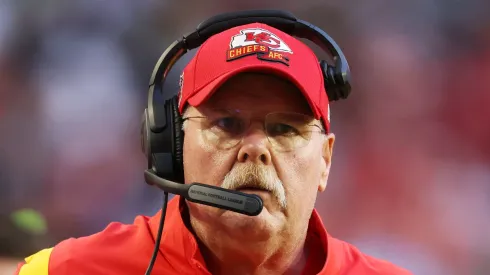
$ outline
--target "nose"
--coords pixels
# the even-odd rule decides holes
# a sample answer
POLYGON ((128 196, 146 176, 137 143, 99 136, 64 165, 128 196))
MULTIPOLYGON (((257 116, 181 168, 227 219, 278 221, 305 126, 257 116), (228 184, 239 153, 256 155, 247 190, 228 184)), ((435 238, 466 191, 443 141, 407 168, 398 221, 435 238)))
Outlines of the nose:
POLYGON ((238 153, 238 161, 241 162, 251 161, 257 164, 267 165, 271 164, 271 157, 269 149, 267 147, 267 138, 265 134, 261 131, 255 131, 247 135, 243 138, 242 142, 241 147, 238 153))

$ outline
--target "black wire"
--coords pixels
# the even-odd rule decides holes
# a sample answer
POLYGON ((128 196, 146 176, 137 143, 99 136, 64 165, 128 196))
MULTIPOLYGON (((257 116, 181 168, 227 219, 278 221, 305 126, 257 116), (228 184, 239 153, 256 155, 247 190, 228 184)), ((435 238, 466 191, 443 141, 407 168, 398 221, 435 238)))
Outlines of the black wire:
POLYGON ((155 243, 153 254, 148 267, 146 271, 145 275, 150 275, 157 257, 160 245, 161 238, 166 214, 166 210, 168 201, 168 192, 164 192, 164 200, 161 213, 159 226, 155 243))

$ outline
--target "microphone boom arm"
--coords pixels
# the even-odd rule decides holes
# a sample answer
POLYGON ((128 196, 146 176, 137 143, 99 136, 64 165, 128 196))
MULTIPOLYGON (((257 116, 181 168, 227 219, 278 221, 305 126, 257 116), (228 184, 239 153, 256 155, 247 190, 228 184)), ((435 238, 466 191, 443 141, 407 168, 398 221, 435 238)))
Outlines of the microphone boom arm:
POLYGON ((166 192, 182 196, 187 200, 196 203, 202 204, 243 214, 250 216, 255 216, 261 213, 263 206, 263 202, 261 198, 254 194, 248 194, 241 192, 204 184, 200 183, 182 184, 164 179, 158 176, 151 170, 146 170, 144 174, 145 180, 148 184, 157 186, 157 187, 166 192))

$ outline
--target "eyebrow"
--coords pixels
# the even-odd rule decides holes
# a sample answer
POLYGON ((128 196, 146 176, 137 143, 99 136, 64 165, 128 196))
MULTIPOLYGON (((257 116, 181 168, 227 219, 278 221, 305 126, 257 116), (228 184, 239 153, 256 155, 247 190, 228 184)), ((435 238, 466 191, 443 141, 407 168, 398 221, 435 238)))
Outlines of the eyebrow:
POLYGON ((242 110, 238 109, 228 108, 204 108, 201 110, 198 111, 203 115, 213 114, 216 115, 216 114, 223 115, 231 115, 243 113, 242 110))

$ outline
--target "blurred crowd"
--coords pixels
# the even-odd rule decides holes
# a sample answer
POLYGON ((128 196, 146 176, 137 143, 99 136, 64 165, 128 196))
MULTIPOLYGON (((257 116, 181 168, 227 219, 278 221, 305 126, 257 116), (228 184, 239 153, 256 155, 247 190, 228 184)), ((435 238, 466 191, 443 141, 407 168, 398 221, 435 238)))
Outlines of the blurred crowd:
MULTIPOLYGON (((340 44, 351 65, 354 83, 350 99, 332 103, 332 125, 336 138, 332 170, 327 190, 318 197, 317 208, 332 235, 353 243, 368 253, 387 259, 422 275, 490 275, 490 77, 490 2, 482 0, 343 1, 337 0, 268 1, 130 0, 43 0, 0 0, 0 275, 3 262, 10 258, 15 261, 65 238, 92 234, 102 229, 111 221, 130 223, 137 214, 152 215, 161 207, 162 193, 143 182, 145 159, 140 150, 139 133, 142 112, 145 107, 149 77, 158 58, 171 42, 192 30, 202 21, 220 12, 246 9, 269 8, 289 10, 299 17, 322 28, 340 44)), ((177 90, 180 71, 192 56, 192 51, 174 66, 166 85, 169 96, 177 90)), ((329 57, 314 47, 320 58, 329 57)))

